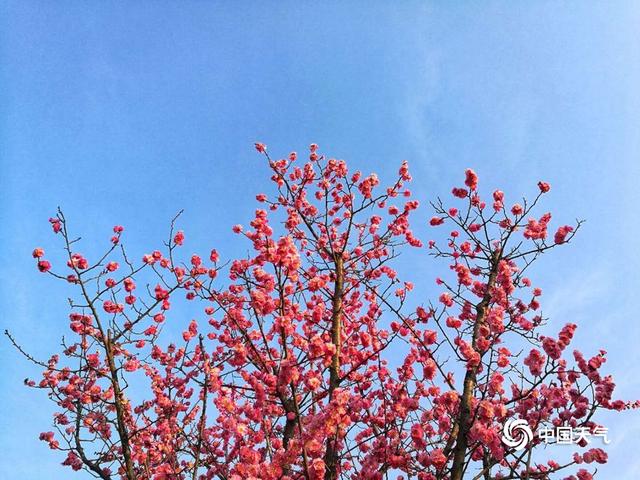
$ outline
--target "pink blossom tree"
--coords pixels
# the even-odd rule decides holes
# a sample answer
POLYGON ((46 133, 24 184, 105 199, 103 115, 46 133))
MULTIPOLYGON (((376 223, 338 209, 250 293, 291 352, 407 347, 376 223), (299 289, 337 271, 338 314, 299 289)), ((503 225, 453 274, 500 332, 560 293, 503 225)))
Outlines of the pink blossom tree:
POLYGON ((451 206, 436 200, 431 226, 452 230, 443 245, 430 240, 424 249, 450 266, 436 279, 442 294, 416 308, 408 307, 413 283, 399 279, 393 263, 402 248, 424 248, 411 230, 409 220, 419 206, 407 188, 411 179, 406 162, 390 185, 382 188, 376 174, 350 173, 344 161, 325 158, 314 144, 302 165, 295 155, 272 161, 263 144, 255 144, 272 171, 273 193, 255 197, 262 205, 246 229, 239 225, 232 229, 252 245, 252 255, 222 265, 215 249, 207 257, 179 255, 186 236, 173 225, 163 249, 151 251, 138 262, 127 256, 118 225, 103 256, 90 260, 84 257, 61 210, 49 221, 64 243, 65 259, 48 261, 41 247, 32 252, 40 271, 68 283, 75 293, 70 302, 70 337, 63 342, 63 351, 44 362, 30 356, 7 332, 11 341, 29 360, 43 367, 42 379, 26 381, 29 386, 45 390, 57 407, 52 429, 39 437, 65 456, 63 464, 102 479, 281 479, 286 480, 385 479, 590 479, 607 456, 603 448, 593 448, 586 436, 602 430, 595 417, 599 410, 623 410, 640 404, 613 399, 614 381, 600 370, 606 358, 602 350, 589 359, 578 351, 566 354, 577 325, 566 324, 555 337, 541 335, 540 290, 525 276, 529 266, 545 252, 572 240, 581 223, 560 226, 548 240, 551 215, 534 212, 550 185, 539 181, 536 198, 508 207, 500 190, 485 199, 479 195, 477 174, 467 169, 464 186, 454 188, 451 206), (539 458, 546 441, 538 434, 512 448, 503 441, 503 425, 510 419, 523 419, 533 432, 566 426, 584 433, 565 462, 539 458), (200 319, 186 320, 171 314, 171 305, 184 299, 202 304, 200 319), (167 339, 162 330, 166 322, 184 325, 182 338, 167 339))

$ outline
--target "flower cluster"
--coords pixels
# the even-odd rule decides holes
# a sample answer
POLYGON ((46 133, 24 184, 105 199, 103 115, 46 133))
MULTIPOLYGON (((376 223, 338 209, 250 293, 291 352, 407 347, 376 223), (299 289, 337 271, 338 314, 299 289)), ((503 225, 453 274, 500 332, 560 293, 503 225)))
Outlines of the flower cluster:
MULTIPOLYGON (((294 153, 274 160, 263 143, 254 144, 270 168, 273 191, 255 196, 260 206, 246 224, 231 229, 249 245, 250 254, 221 265, 217 249, 206 256, 189 253, 182 259, 186 235, 173 224, 164 248, 148 250, 137 262, 126 254, 122 226, 115 226, 102 256, 81 255, 61 211, 49 220, 54 232, 64 238, 64 259, 48 261, 42 248, 32 250, 38 270, 65 281, 73 292, 69 324, 73 336, 64 339, 63 351, 38 364, 44 368, 41 380, 27 380, 26 385, 46 390, 57 406, 53 428, 39 436, 51 449, 65 452, 64 465, 104 479, 155 480, 206 478, 285 480, 380 480, 391 475, 421 480, 460 479, 465 471, 479 478, 551 478, 556 473, 572 480, 592 479, 594 465, 607 462, 606 451, 581 444, 569 463, 534 463, 502 442, 501 429, 506 420, 519 416, 533 427, 598 428, 593 417, 600 410, 636 409, 640 403, 615 400, 613 378, 600 372, 606 360, 604 350, 589 358, 576 349, 571 360, 565 357, 577 328, 570 322, 554 337, 542 334, 541 291, 524 272, 546 251, 569 242, 581 225, 560 225, 548 244, 551 213, 535 214, 534 207, 551 186, 539 181, 536 199, 509 206, 501 189, 484 198, 476 171, 466 169, 463 184, 451 189, 451 206, 434 200, 435 213, 428 223, 443 235, 428 242, 425 251, 447 263, 437 280, 438 300, 416 306, 414 283, 400 278, 393 261, 403 248, 424 246, 411 226, 419 206, 408 187, 412 179, 407 162, 401 164, 394 179, 386 184, 377 175, 351 171, 345 161, 323 156, 317 143, 310 145, 306 157, 294 153), (172 308, 182 299, 201 302, 193 309, 172 308), (147 385, 143 395, 131 395, 129 385, 147 385), (165 340, 167 323, 178 338, 165 340)), ((541 442, 533 440, 526 448, 533 451, 541 442)))

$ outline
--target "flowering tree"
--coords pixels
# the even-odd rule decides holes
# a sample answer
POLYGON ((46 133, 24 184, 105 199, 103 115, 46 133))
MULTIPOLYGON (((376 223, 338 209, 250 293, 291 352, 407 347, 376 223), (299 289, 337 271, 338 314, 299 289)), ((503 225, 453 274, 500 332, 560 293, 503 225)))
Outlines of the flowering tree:
POLYGON ((507 209, 503 192, 494 191, 489 205, 479 196, 477 174, 467 169, 464 187, 453 188, 454 206, 435 201, 431 226, 449 225, 451 232, 445 244, 429 241, 426 250, 448 262, 450 273, 436 280, 442 291, 438 299, 410 309, 407 301, 414 284, 399 279, 392 263, 402 248, 424 247, 411 231, 409 220, 418 206, 407 187, 411 177, 404 162, 395 181, 383 189, 376 174, 349 173, 345 162, 320 156, 314 144, 302 166, 294 155, 273 161, 262 144, 255 144, 270 166, 276 193, 255 197, 265 208, 257 210, 249 228, 233 227, 253 248, 251 256, 221 266, 217 251, 185 260, 178 254, 186 236, 173 225, 163 249, 150 252, 138 263, 129 258, 121 241, 123 228, 117 225, 105 255, 91 261, 83 256, 61 210, 49 222, 63 240, 67 272, 53 268, 40 247, 32 252, 40 271, 69 283, 76 293, 70 301, 72 338, 63 342, 63 351, 42 362, 32 357, 8 334, 11 341, 28 359, 44 368, 42 379, 26 381, 29 386, 45 390, 58 407, 53 429, 39 437, 67 455, 64 464, 102 479, 326 479, 453 479, 561 478, 587 480, 608 457, 602 448, 589 448, 587 435, 602 432, 594 417, 599 409, 620 410, 640 405, 612 399, 613 379, 600 373, 605 351, 588 359, 575 350, 571 362, 564 357, 577 325, 566 324, 556 337, 541 336, 540 292, 524 274, 541 254, 572 239, 581 224, 559 226, 549 241, 550 213, 535 218, 533 211, 550 186, 540 181, 537 197, 507 209), (559 427, 583 429, 574 454, 562 463, 533 455, 547 444, 540 435, 503 442, 503 426, 509 419, 520 419, 533 431, 559 427), (186 322, 181 339, 164 339, 163 324, 183 321, 170 314, 172 303, 184 298, 202 303, 202 318, 186 322))

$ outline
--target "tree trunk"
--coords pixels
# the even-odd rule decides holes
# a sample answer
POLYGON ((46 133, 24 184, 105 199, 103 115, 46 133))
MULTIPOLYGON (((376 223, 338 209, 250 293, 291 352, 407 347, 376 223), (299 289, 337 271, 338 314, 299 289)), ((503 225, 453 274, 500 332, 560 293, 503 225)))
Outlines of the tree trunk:
MULTIPOLYGON (((344 280, 343 259, 339 254, 335 254, 335 284, 332 302, 332 323, 331 327, 332 337, 332 343, 336 348, 330 368, 329 391, 329 402, 333 397, 333 393, 340 383, 340 361, 341 341, 342 319, 342 299, 344 287, 344 280)), ((324 480, 337 480, 338 463, 337 433, 331 437, 327 438, 325 456, 324 455, 325 471, 324 480)))
MULTIPOLYGON (((457 434, 450 480, 462 480, 465 466, 465 460, 468 448, 468 434, 472 425, 473 415, 471 407, 474 392, 477 382, 478 366, 467 369, 464 380, 463 392, 461 397, 457 424, 459 428, 457 434)), ((476 306, 476 319, 473 330, 472 347, 476 349, 480 328, 485 321, 488 307, 491 300, 491 291, 495 284, 500 257, 500 251, 496 250, 492 256, 490 269, 490 273, 486 291, 482 299, 476 306)))
POLYGON ((124 459, 125 475, 128 480, 135 480, 136 478, 131 457, 129 440, 129 436, 126 425, 125 418, 125 413, 122 390, 121 390, 118 378, 118 372, 115 364, 110 333, 108 333, 105 342, 105 347, 110 374, 111 383, 114 390, 114 399, 116 412, 117 428, 118 433, 121 444, 122 452, 124 459))

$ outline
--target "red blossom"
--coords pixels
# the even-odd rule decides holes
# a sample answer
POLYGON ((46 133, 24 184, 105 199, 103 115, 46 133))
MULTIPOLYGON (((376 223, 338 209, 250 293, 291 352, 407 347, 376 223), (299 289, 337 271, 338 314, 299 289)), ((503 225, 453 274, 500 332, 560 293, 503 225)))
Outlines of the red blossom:
POLYGON ((549 183, 541 181, 539 181, 538 184, 539 189, 541 193, 546 193, 550 191, 550 187, 551 188, 549 183))
POLYGON ((566 238, 574 229, 572 226, 566 225, 564 226, 559 227, 554 236, 554 240, 555 244, 560 244, 565 243, 566 239, 566 238))
POLYGON ((465 185, 470 188, 469 189, 473 191, 477 189, 478 183, 478 177, 476 173, 471 169, 466 169, 465 172, 465 185))
POLYGON ((43 273, 47 272, 51 269, 51 265, 49 261, 45 260, 39 260, 37 264, 38 270, 43 273))

